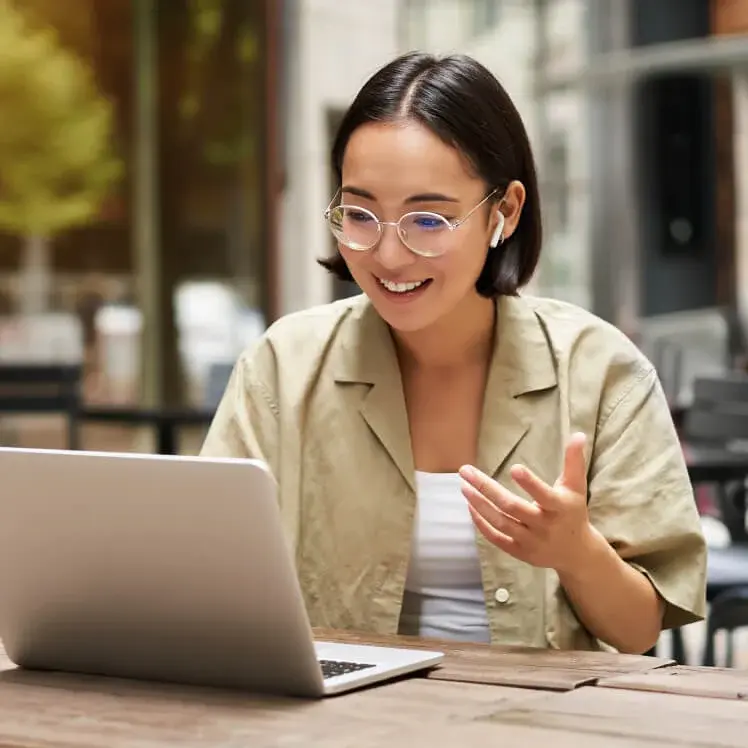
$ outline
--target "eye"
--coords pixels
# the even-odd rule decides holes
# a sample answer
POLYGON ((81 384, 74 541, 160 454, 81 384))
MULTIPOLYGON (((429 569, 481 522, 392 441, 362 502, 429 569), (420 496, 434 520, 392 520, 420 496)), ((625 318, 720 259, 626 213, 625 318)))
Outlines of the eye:
POLYGON ((441 229, 445 228, 445 224, 443 220, 433 215, 415 215, 413 221, 416 227, 428 230, 441 229))
POLYGON ((346 219, 355 222, 363 223, 367 222, 371 222, 374 220, 371 215, 364 211, 351 208, 346 211, 346 219))

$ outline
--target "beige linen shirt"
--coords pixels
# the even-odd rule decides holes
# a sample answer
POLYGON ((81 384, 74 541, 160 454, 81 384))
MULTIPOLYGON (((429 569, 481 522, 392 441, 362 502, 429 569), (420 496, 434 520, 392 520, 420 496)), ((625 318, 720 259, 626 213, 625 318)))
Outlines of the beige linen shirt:
MULTIPOLYGON (((416 497, 414 467, 400 372, 390 331, 366 298, 361 296, 285 316, 270 327, 260 341, 239 358, 201 452, 206 456, 258 458, 268 463, 277 481, 282 515, 294 552, 308 613, 314 626, 384 633, 397 633, 409 559, 416 497)), ((552 300, 527 297, 502 297, 498 302, 496 345, 488 378, 476 465, 515 493, 520 491, 507 472, 512 463, 523 463, 550 484, 561 472, 565 445, 570 434, 580 430, 588 436, 589 519, 625 560, 647 575, 666 602, 665 629, 702 619, 705 607, 705 545, 684 460, 661 387, 652 366, 620 331, 577 307, 552 300)), ((496 548, 476 532, 492 642, 569 649, 600 648, 575 615, 553 571, 524 564, 496 548)))

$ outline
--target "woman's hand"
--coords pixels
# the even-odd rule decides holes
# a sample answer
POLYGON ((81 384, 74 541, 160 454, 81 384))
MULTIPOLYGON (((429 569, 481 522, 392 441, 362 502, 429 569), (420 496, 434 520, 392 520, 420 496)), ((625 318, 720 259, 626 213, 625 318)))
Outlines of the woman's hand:
POLYGON ((480 531, 491 543, 520 560, 536 566, 554 569, 580 621, 593 635, 622 652, 644 652, 656 643, 661 628, 665 604, 647 577, 621 558, 589 521, 587 509, 587 486, 584 453, 585 436, 575 433, 566 449, 563 472, 553 486, 549 486, 523 466, 512 466, 511 474, 516 483, 525 490, 535 503, 516 495, 471 466, 462 467, 463 489, 474 521, 480 531))
POLYGON ((508 490, 482 472, 471 466, 463 466, 459 471, 463 480, 462 491, 469 503, 470 512, 478 529, 491 543, 518 559, 538 567, 552 568, 560 573, 574 573, 585 561, 596 544, 596 533, 588 520, 586 466, 584 456, 585 434, 574 434, 566 448, 563 472, 553 486, 549 486, 524 466, 516 465, 511 468, 512 479, 533 499, 532 503, 508 490))

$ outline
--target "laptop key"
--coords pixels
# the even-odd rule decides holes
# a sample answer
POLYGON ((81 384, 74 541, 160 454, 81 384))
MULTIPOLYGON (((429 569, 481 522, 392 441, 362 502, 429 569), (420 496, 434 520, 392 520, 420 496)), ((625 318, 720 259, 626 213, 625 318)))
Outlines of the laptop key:
POLYGON ((375 667, 375 664, 359 663, 321 659, 319 662, 324 679, 335 677, 369 668, 375 667))

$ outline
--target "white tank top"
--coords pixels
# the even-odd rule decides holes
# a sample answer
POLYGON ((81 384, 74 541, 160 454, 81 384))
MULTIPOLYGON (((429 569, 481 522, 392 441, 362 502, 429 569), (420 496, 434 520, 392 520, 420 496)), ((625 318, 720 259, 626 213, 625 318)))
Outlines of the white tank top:
POLYGON ((490 635, 476 542, 476 531, 464 497, 460 489, 460 476, 454 472, 443 474, 416 472, 417 503, 413 534, 411 555, 400 622, 400 632, 405 634, 482 642, 490 642, 490 635))

